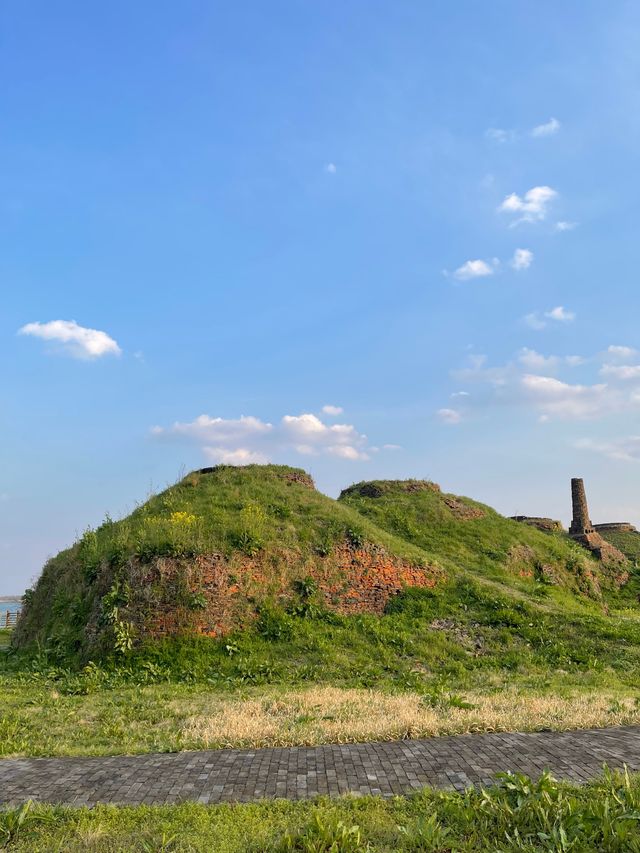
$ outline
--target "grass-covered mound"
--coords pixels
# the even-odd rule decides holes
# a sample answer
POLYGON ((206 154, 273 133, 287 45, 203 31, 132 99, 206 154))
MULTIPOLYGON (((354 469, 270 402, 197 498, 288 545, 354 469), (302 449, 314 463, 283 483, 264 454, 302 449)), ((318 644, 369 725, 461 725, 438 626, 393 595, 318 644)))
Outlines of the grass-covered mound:
MULTIPOLYGON (((117 522, 109 519, 48 562, 35 588, 29 595, 13 641, 17 649, 46 649, 48 654, 84 661, 126 655, 151 641, 180 636, 237 637, 250 628, 269 641, 284 639, 294 649, 298 623, 328 611, 341 616, 391 613, 395 596, 405 588, 432 589, 437 603, 430 618, 453 623, 431 626, 418 658, 430 659, 427 649, 435 634, 450 633, 462 659, 467 658, 466 638, 456 634, 460 608, 470 617, 475 608, 464 604, 460 595, 472 581, 488 588, 487 593, 528 608, 583 610, 589 601, 602 605, 608 595, 616 607, 627 606, 627 592, 618 593, 592 555, 562 534, 548 534, 504 518, 487 506, 443 492, 435 484, 423 481, 380 481, 352 486, 336 501, 318 492, 306 472, 284 466, 219 466, 192 473, 117 522)), ((293 667, 333 667, 332 658, 318 636, 340 635, 337 671, 356 666, 355 648, 365 661, 373 650, 367 630, 359 641, 349 624, 332 625, 322 619, 291 662, 293 667)), ((416 662, 386 662, 396 674, 416 666, 416 662)))
POLYGON ((341 492, 339 502, 352 508, 379 527, 419 547, 432 559, 444 565, 516 585, 526 592, 542 585, 554 586, 594 598, 600 598, 602 585, 615 587, 614 578, 608 579, 602 568, 585 550, 562 533, 544 532, 504 517, 488 506, 464 497, 443 493, 438 485, 428 481, 409 480, 405 481, 374 481, 355 484, 341 492))
POLYGON ((306 472, 283 466, 245 466, 222 466, 191 473, 174 486, 148 500, 122 521, 107 520, 96 530, 87 530, 80 540, 47 563, 34 591, 30 592, 14 639, 17 647, 41 645, 85 658, 127 651, 141 640, 194 631, 216 637, 248 624, 267 602, 309 608, 312 602, 344 613, 365 611, 382 612, 389 596, 405 586, 432 586, 445 574, 414 546, 380 529, 354 510, 318 492, 306 472))

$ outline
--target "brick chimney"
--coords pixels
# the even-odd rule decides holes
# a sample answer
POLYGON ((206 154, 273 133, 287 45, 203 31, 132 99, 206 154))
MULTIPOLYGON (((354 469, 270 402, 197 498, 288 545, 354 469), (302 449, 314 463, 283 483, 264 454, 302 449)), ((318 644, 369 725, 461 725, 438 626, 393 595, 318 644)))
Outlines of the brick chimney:
POLYGON ((572 478, 571 483, 572 504, 573 510, 573 517, 569 532, 572 536, 579 536, 587 534, 594 533, 595 529, 590 521, 584 483, 581 478, 572 478))

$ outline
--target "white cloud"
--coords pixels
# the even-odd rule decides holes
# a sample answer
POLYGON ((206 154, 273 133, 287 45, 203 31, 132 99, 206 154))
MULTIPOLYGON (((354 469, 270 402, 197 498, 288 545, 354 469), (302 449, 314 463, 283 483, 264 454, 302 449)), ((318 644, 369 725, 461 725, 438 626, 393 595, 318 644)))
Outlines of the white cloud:
POLYGON ((604 456, 612 460, 631 461, 640 461, 640 436, 633 435, 608 441, 598 441, 586 438, 578 440, 575 444, 576 448, 593 452, 604 456))
POLYGON ((327 404, 322 407, 322 413, 332 416, 337 416, 343 413, 343 408, 338 406, 327 404))
POLYGON ((623 381, 627 381, 640 380, 640 365, 623 365, 605 364, 600 370, 600 375, 611 377, 623 381))
POLYGON ((514 192, 505 198, 498 209, 502 212, 521 214, 511 225, 516 225, 522 222, 535 222, 543 220, 547 216, 549 204, 558 195, 557 191, 548 186, 539 186, 529 189, 522 198, 514 192))
POLYGON ((519 352, 517 357, 519 363, 529 370, 536 371, 555 371, 558 367, 560 363, 560 359, 556 356, 545 356, 532 349, 524 347, 519 352))
POLYGON ((156 426, 151 431, 157 438, 186 440, 199 445, 207 458, 215 462, 227 464, 237 464, 264 463, 277 456, 293 452, 303 455, 330 455, 349 460, 369 460, 370 447, 366 435, 359 433, 352 424, 326 424, 314 414, 304 413, 297 416, 285 415, 278 424, 273 425, 252 416, 243 416, 238 419, 226 419, 202 415, 190 422, 177 422, 167 428, 156 426))
POLYGON ((534 255, 532 251, 528 249, 517 248, 510 263, 513 268, 517 271, 528 269, 532 264, 534 255))
POLYGON ((575 313, 567 310, 562 306, 558 306, 545 313, 545 317, 554 321, 565 323, 575 321, 575 313))
POLYGON ((311 452, 325 452, 348 459, 360 459, 365 460, 369 458, 364 449, 367 443, 366 436, 360 435, 352 425, 340 424, 326 425, 316 415, 306 413, 299 416, 284 416, 282 420, 282 429, 295 446, 307 448, 311 452))
POLYGON ((116 341, 103 331, 82 327, 74 321, 56 320, 44 323, 34 322, 26 324, 18 330, 18 334, 31 336, 56 343, 66 352, 74 357, 84 359, 95 359, 109 354, 120 355, 121 350, 116 341))
POLYGON ((555 231, 563 232, 573 230, 576 228, 578 223, 569 221, 563 221, 565 220, 556 222, 555 227, 555 231))
POLYGON ((444 423, 448 425, 454 425, 460 423, 462 419, 461 413, 457 410, 449 408, 441 408, 436 413, 439 419, 444 423))
POLYGON ((203 414, 190 423, 175 422, 171 428, 153 427, 152 433, 156 435, 169 435, 180 436, 193 439, 204 445, 213 445, 238 444, 250 439, 264 436, 274 430, 273 425, 252 416, 242 416, 238 419, 213 418, 203 414))
POLYGON ((269 461, 267 455, 244 448, 239 448, 232 450, 222 447, 204 447, 203 451, 208 460, 216 464, 237 465, 260 464, 264 464, 269 461))
POLYGON ((553 416, 562 419, 586 419, 598 417, 610 410, 613 401, 608 386, 604 384, 588 386, 577 384, 573 385, 548 376, 525 374, 521 380, 522 389, 534 405, 542 410, 543 416, 547 419, 553 416))
POLYGON ((335 174, 337 171, 337 167, 332 161, 325 166, 325 171, 330 174, 335 174))
POLYGON ((453 398, 466 397, 470 396, 469 392, 465 391, 458 391, 452 393, 451 396, 453 398))
POLYGON ((638 355, 638 351, 631 347, 620 345, 610 345, 607 350, 607 353, 612 357, 616 359, 621 359, 623 360, 632 358, 638 355))
POLYGON ((562 357, 553 355, 545 356, 528 347, 523 347, 519 352, 517 358, 518 362, 529 371, 544 371, 553 373, 563 366, 575 367, 584 363, 584 359, 580 356, 572 355, 562 357))
POLYGON ((552 117, 548 122, 538 125, 531 130, 531 135, 537 138, 550 136, 556 134, 562 125, 557 119, 552 117))
POLYGON ((365 453, 350 445, 335 445, 327 448, 327 452, 332 455, 349 460, 368 460, 370 457, 365 453))
POLYGON ((392 451, 396 451, 402 449, 400 445, 396 444, 392 444, 386 443, 388 444, 383 444, 382 449, 385 450, 392 451))
POLYGON ((490 276, 494 273, 496 264, 495 259, 492 264, 480 259, 475 260, 469 260, 455 270, 453 274, 456 279, 461 280, 467 280, 475 278, 490 276))

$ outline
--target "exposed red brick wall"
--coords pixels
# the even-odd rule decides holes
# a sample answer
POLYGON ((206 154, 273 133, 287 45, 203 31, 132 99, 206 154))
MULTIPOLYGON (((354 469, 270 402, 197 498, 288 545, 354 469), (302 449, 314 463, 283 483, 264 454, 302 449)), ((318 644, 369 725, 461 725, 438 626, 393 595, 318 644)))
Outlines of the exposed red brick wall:
POLYGON ((306 577, 313 578, 327 607, 339 613, 348 614, 364 612, 382 614, 389 598, 407 586, 434 587, 445 575, 437 566, 422 567, 390 556, 380 549, 369 547, 355 549, 344 543, 326 557, 303 561, 294 554, 284 552, 251 558, 238 555, 229 560, 219 554, 202 555, 194 558, 158 558, 151 563, 133 561, 129 566, 132 597, 125 617, 133 622, 141 635, 160 637, 193 630, 212 636, 222 636, 252 621, 261 602, 271 598, 285 603, 293 597, 293 580, 306 577), (195 597, 204 596, 205 607, 195 597))

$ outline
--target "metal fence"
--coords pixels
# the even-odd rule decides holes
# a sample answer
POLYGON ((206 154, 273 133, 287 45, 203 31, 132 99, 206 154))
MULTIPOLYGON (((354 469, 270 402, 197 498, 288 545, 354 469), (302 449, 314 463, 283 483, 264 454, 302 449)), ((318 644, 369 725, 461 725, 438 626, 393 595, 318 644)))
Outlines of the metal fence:
POLYGON ((0 610, 0 629, 5 628, 13 628, 16 626, 18 617, 19 615, 19 611, 13 610, 6 610, 4 611, 0 610))

